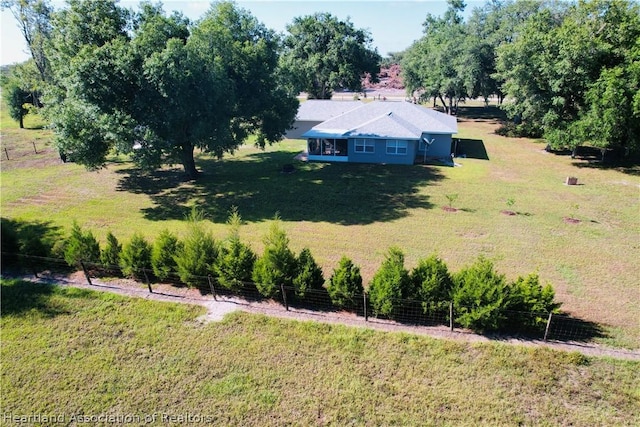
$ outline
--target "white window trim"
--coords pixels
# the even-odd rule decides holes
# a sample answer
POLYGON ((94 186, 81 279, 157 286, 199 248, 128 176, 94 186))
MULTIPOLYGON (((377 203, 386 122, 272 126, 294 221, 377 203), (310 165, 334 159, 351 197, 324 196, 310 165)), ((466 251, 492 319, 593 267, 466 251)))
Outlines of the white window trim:
POLYGON ((373 154, 375 151, 375 142, 371 140, 363 139, 359 138, 361 139, 355 139, 354 146, 354 152, 360 154, 373 154), (371 150, 367 150, 367 148, 371 148, 371 150))
POLYGON ((397 140, 387 140, 386 145, 386 155, 397 155, 406 156, 408 153, 408 145, 407 141, 397 140), (404 152, 399 152, 398 149, 404 149, 404 152), (388 151, 393 148, 392 152, 388 151))

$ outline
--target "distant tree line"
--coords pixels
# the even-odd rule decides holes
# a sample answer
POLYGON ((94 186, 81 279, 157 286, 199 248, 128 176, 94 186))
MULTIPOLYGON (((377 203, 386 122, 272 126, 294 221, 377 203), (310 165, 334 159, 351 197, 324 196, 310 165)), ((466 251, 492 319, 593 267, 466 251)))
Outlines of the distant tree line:
POLYGON ((466 6, 463 0, 448 0, 449 8, 442 18, 428 15, 424 23, 424 35, 400 56, 405 84, 409 93, 419 93, 425 100, 431 98, 449 112, 454 111, 461 99, 482 97, 485 101, 494 96, 515 122, 515 132, 525 136, 544 137, 552 148, 565 149, 587 144, 604 150, 613 149, 627 153, 640 151, 640 4, 629 0, 580 0, 576 2, 493 0, 474 10, 466 22, 460 17, 466 6))
MULTIPOLYGON (((242 221, 237 209, 232 209, 228 222, 229 233, 226 239, 216 240, 206 227, 201 213, 195 208, 187 218, 188 225, 186 233, 181 239, 168 230, 163 230, 152 242, 137 232, 123 245, 111 232, 107 233, 105 246, 101 246, 93 233, 74 223, 68 235, 58 232, 51 234, 37 228, 22 227, 11 221, 2 220, 3 267, 15 265, 15 261, 7 258, 14 254, 62 258, 74 269, 97 263, 110 274, 123 274, 134 279, 163 281, 177 274, 181 283, 191 287, 203 286, 203 278, 210 278, 218 285, 232 292, 241 293, 252 287, 265 297, 279 297, 283 289, 293 289, 296 299, 317 298, 319 293, 325 293, 336 308, 353 309, 362 304, 365 289, 359 267, 344 255, 327 280, 308 247, 296 254, 290 249, 288 238, 277 216, 263 239, 264 247, 262 254, 257 254, 246 244, 241 241, 239 232, 242 221)), ((510 282, 496 271, 490 260, 480 256, 473 264, 451 274, 444 261, 435 255, 419 260, 417 266, 410 271, 404 266, 404 254, 399 248, 391 247, 366 289, 366 295, 374 315, 394 319, 407 304, 418 303, 423 314, 447 318, 451 303, 455 313, 455 322, 474 331, 513 330, 539 331, 546 323, 546 314, 557 311, 560 306, 555 300, 555 293, 550 284, 542 285, 537 274, 530 274, 510 282)))

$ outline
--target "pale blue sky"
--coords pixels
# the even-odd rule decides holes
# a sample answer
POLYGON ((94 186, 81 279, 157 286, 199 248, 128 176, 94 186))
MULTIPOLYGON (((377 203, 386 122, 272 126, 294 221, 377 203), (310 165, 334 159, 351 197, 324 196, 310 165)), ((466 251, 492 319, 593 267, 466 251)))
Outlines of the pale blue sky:
MULTIPOLYGON (((295 17, 308 15, 318 12, 329 12, 341 19, 349 17, 356 27, 367 29, 373 37, 373 44, 384 57, 389 53, 403 50, 410 46, 413 41, 421 37, 423 23, 427 14, 440 15, 446 11, 446 0, 424 0, 402 1, 380 0, 352 0, 348 1, 328 0, 315 1, 269 0, 236 0, 238 5, 250 11, 260 21, 270 28, 278 32, 286 32, 286 27, 295 17)), ((1 12, 1 30, 0 45, 2 65, 27 60, 26 46, 11 13, 6 10, 1 12)), ((192 20, 199 19, 209 7, 211 2, 207 0, 167 0, 163 2, 165 11, 179 10, 192 20)), ((480 0, 467 0, 466 17, 476 7, 481 6, 484 2, 480 0)), ((135 8, 139 1, 120 0, 120 6, 135 8)), ((65 3, 57 0, 52 2, 55 7, 62 7, 65 3)))

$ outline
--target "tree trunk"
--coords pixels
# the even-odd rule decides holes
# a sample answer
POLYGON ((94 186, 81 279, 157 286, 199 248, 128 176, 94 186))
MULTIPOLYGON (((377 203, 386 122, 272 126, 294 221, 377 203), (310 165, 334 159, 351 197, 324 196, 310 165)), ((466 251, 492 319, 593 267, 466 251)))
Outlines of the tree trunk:
POLYGON ((443 98, 442 95, 439 95, 439 98, 441 102, 446 113, 448 114, 448 108, 446 102, 443 98))
POLYGON ((20 130, 21 129, 25 128, 24 127, 24 121, 23 123, 24 114, 20 114, 19 123, 20 130))
POLYGON ((182 143, 182 164, 185 172, 189 178, 193 180, 197 179, 199 173, 195 167, 194 152, 194 146, 190 143, 182 143))

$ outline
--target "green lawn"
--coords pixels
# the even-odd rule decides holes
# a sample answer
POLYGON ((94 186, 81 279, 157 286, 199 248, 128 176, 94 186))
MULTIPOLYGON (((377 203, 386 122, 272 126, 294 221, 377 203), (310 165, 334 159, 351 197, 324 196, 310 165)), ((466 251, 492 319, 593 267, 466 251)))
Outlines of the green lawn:
MULTIPOLYGON (((390 333, 311 322, 297 322, 239 313, 228 315, 222 323, 202 324, 195 319, 205 311, 200 307, 157 302, 90 291, 7 280, 2 282, 2 349, 2 414, 62 416, 67 424, 75 417, 140 417, 140 424, 156 414, 156 424, 164 424, 162 416, 200 417, 208 425, 264 426, 269 425, 570 425, 579 426, 608 425, 631 426, 640 424, 640 364, 545 349, 498 344, 469 344, 399 333, 390 333)), ((90 425, 108 425, 101 421, 90 425)))
MULTIPOLYGON (((32 163, 2 160, 1 185, 2 217, 27 221, 38 221, 69 228, 74 219, 103 240, 110 229, 122 241, 139 230, 151 238, 166 227, 181 235, 185 228, 183 218, 193 204, 207 212, 213 234, 221 239, 228 233, 224 222, 231 206, 236 205, 247 222, 240 235, 259 253, 269 221, 278 211, 295 251, 308 246, 328 277, 342 255, 350 256, 362 269, 366 282, 373 276, 389 246, 396 245, 405 251, 408 269, 416 265, 418 259, 437 252, 455 272, 481 255, 488 256, 509 279, 535 271, 555 288, 564 309, 576 317, 604 324, 609 332, 608 344, 636 348, 640 347, 640 262, 640 168, 596 168, 584 161, 546 153, 542 143, 526 139, 505 138, 493 134, 497 124, 490 111, 479 108, 462 111, 459 137, 469 140, 463 148, 469 157, 455 159, 461 167, 324 164, 295 162, 292 157, 303 149, 304 141, 284 141, 261 151, 248 145, 220 161, 201 154, 196 162, 205 174, 198 182, 184 182, 179 168, 166 168, 153 174, 139 175, 130 164, 116 158, 99 172, 88 172, 78 165, 61 163, 53 151, 47 164, 34 157, 32 163), (449 194, 457 194, 456 213, 442 211, 449 194), (507 199, 513 199, 516 216, 502 215, 507 199), (281 174, 282 165, 293 162, 297 170, 291 174, 281 174), (566 176, 577 176, 581 185, 564 186, 566 176), (562 218, 574 215, 582 222, 568 225, 562 218)), ((10 145, 29 147, 32 133, 42 130, 2 129, 3 134, 11 133, 10 145)))

